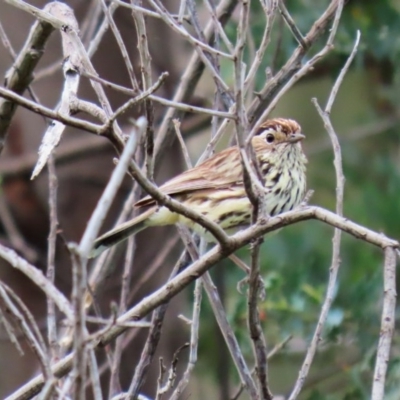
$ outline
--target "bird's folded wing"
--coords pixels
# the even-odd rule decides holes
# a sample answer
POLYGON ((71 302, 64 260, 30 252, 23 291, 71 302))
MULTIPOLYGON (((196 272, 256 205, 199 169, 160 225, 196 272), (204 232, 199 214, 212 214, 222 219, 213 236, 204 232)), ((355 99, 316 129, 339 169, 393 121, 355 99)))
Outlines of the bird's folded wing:
MULTIPOLYGON (((237 147, 230 147, 215 155, 198 166, 186 171, 162 185, 159 189, 165 194, 170 195, 185 194, 194 192, 199 190, 210 189, 220 189, 227 188, 234 184, 239 184, 242 180, 242 171, 240 159, 237 147)), ((135 204, 136 207, 140 207, 152 205, 156 202, 150 196, 146 196, 135 204)))

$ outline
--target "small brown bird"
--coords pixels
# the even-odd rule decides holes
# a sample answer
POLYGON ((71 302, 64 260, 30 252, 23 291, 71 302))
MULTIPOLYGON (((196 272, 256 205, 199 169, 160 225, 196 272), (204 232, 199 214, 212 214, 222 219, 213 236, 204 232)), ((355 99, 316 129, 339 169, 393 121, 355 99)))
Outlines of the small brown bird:
MULTIPOLYGON (((234 146, 226 149, 193 168, 168 181, 160 187, 161 191, 217 223, 224 229, 238 228, 250 224, 252 206, 245 192, 239 148, 234 146)), ((292 209, 303 200, 306 190, 306 166, 307 160, 302 150, 300 141, 305 138, 298 123, 290 119, 277 118, 268 120, 261 124, 252 140, 252 144, 265 182, 266 196, 266 212, 272 216, 292 209)), ((92 255, 96 256, 109 247, 148 227, 183 223, 201 235, 205 233, 204 229, 193 221, 171 211, 163 206, 159 206, 150 196, 146 196, 134 205, 145 210, 142 214, 99 237, 95 242, 92 255)))

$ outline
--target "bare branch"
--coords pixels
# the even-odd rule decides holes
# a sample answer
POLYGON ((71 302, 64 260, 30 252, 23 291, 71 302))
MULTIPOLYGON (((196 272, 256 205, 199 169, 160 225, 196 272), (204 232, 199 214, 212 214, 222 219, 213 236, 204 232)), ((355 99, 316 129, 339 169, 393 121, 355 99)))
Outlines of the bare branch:
MULTIPOLYGON (((279 351, 283 349, 286 345, 292 338, 291 334, 290 336, 289 336, 285 339, 272 348, 269 352, 267 356, 268 361, 276 355, 279 351)), ((234 396, 233 395, 231 400, 237 400, 241 394, 244 388, 244 384, 241 384, 234 396)), ((253 368, 252 375, 254 375, 255 370, 253 368)))
MULTIPOLYGON (((125 312, 127 308, 127 303, 133 270, 132 266, 134 257, 136 244, 135 243, 134 237, 129 237, 127 245, 126 256, 124 262, 124 268, 122 278, 120 300, 118 312, 119 315, 125 312)), ((110 374, 109 397, 110 398, 119 391, 121 386, 119 381, 119 377, 123 347, 123 335, 117 338, 115 345, 112 363, 110 374)))
MULTIPOLYGON (((256 225, 239 232, 232 237, 232 248, 222 248, 218 245, 208 252, 199 260, 183 271, 177 276, 155 291, 116 320, 117 324, 110 329, 102 330, 92 336, 91 342, 96 346, 104 346, 128 329, 119 325, 131 320, 138 321, 157 307, 170 299, 218 262, 239 248, 248 244, 255 238, 288 225, 311 219, 315 219, 340 229, 357 238, 384 249, 388 247, 399 248, 398 242, 383 235, 355 223, 346 218, 340 217, 334 213, 319 207, 310 206, 280 214, 265 221, 259 221, 256 225)), ((31 380, 7 398, 6 400, 16 400, 29 399, 40 391, 44 384, 43 377, 39 376, 31 380)), ((58 377, 64 375, 70 371, 72 364, 73 352, 58 362, 53 366, 53 374, 58 377)))
MULTIPOLYGON (((99 0, 103 11, 106 17, 107 21, 116 40, 119 48, 121 52, 125 65, 127 69, 130 81, 133 89, 137 91, 139 90, 139 86, 135 75, 133 66, 129 55, 119 30, 113 18, 113 13, 114 5, 112 4, 110 5, 111 11, 107 6, 105 0, 99 0)), ((148 89, 144 86, 144 90, 148 89)))
MULTIPOLYGON (((136 367, 134 375, 130 386, 128 392, 133 397, 137 396, 145 380, 148 369, 153 358, 161 336, 161 330, 165 315, 168 308, 168 301, 164 304, 161 304, 153 313, 150 327, 146 342, 143 348, 140 361, 136 367)), ((188 252, 184 251, 179 258, 174 267, 170 275, 169 280, 170 280, 177 276, 189 262, 188 252)))
MULTIPOLYGON (((9 90, 18 94, 22 94, 28 87, 33 78, 33 71, 40 60, 46 43, 54 29, 52 25, 46 22, 41 22, 37 21, 31 28, 28 38, 14 63, 13 67, 7 72, 5 85, 9 90)), ((0 99, 0 154, 4 147, 5 138, 13 116, 18 105, 10 99, 0 99)), ((43 10, 48 11, 51 7, 51 3, 43 10)))
POLYGON ((298 46, 284 66, 270 79, 266 83, 264 87, 258 94, 257 98, 254 99, 248 111, 248 117, 252 126, 259 120, 268 115, 282 95, 302 76, 309 71, 310 63, 314 63, 330 50, 332 46, 330 41, 336 32, 334 28, 337 24, 341 15, 343 4, 343 0, 332 0, 325 11, 317 21, 313 25, 307 34, 304 38, 307 47, 298 46), (323 50, 302 66, 301 61, 305 55, 307 50, 323 33, 329 22, 334 15, 335 21, 332 27, 329 39, 323 50))
POLYGON ((101 134, 104 129, 109 127, 107 126, 102 126, 98 125, 82 120, 64 115, 59 114, 59 113, 48 108, 40 105, 21 96, 7 89, 0 87, 0 96, 17 104, 33 112, 55 120, 63 123, 67 125, 93 133, 97 134, 101 134))
POLYGON ((285 22, 289 28, 297 42, 305 49, 307 49, 307 44, 304 39, 304 38, 301 33, 287 9, 285 5, 283 0, 279 0, 279 9, 282 16, 285 22))
MULTIPOLYGON (((75 52, 73 44, 68 35, 61 31, 63 53, 65 60, 63 64, 64 84, 59 106, 57 108, 57 112, 66 115, 71 115, 71 98, 76 96, 80 82, 79 69, 80 64, 75 52)), ((36 165, 31 175, 31 179, 36 178, 46 164, 54 149, 59 143, 66 126, 58 121, 52 121, 43 136, 41 144, 38 151, 39 157, 36 165)), ((57 17, 61 17, 65 24, 70 26, 74 29, 78 29, 78 23, 71 8, 65 4, 60 2, 53 2, 49 12, 57 17)))
MULTIPOLYGON (((333 47, 333 41, 335 37, 344 4, 344 0, 337 0, 337 6, 335 16, 327 42, 321 51, 320 51, 302 66, 298 71, 291 75, 290 79, 284 84, 273 98, 265 109, 261 114, 259 120, 264 120, 270 113, 273 110, 280 99, 299 79, 307 74, 317 62, 321 60, 333 47)), ((258 126, 256 123, 253 127, 247 140, 250 141, 254 135, 258 126)), ((335 0, 330 4, 333 5, 335 0)), ((327 10, 324 15, 328 14, 327 10)), ((279 71, 282 72, 284 68, 279 71)))
POLYGON ((210 70, 213 75, 225 88, 225 90, 228 90, 226 83, 222 81, 220 76, 216 74, 214 68, 205 55, 204 56, 203 50, 205 50, 209 53, 224 57, 228 59, 232 59, 233 57, 231 54, 225 53, 221 51, 217 50, 203 42, 195 38, 186 31, 183 26, 179 26, 177 22, 173 19, 162 3, 158 0, 149 0, 149 2, 153 8, 157 10, 158 14, 166 23, 168 25, 174 30, 191 43, 195 49, 198 49, 199 55, 210 70))
MULTIPOLYGON (((199 55, 195 50, 189 61, 186 69, 182 75, 180 84, 174 95, 173 101, 178 102, 183 102, 188 100, 199 80, 204 67, 201 59, 199 55)), ((160 150, 164 149, 171 137, 169 134, 171 131, 170 123, 172 119, 180 117, 172 107, 166 113, 160 126, 155 144, 155 153, 156 159, 161 155, 160 150)), ((222 0, 218 5, 216 12, 217 18, 226 22, 236 6, 237 0, 222 0)), ((212 37, 214 26, 213 21, 210 21, 204 30, 204 35, 207 41, 212 37)))
POLYGON ((186 167, 189 169, 193 167, 189 154, 188 150, 186 146, 180 130, 180 121, 176 119, 173 120, 174 127, 179 143, 181 147, 183 156, 186 164, 186 167))
POLYGON ((0 245, 0 257, 7 261, 10 265, 20 271, 25 275, 49 297, 53 299, 59 310, 63 312, 71 322, 73 319, 73 313, 71 305, 64 295, 45 277, 41 271, 20 257, 12 250, 0 245))
POLYGON ((107 213, 113 199, 124 177, 131 159, 135 151, 137 143, 143 132, 146 129, 147 123, 144 118, 140 118, 136 123, 136 129, 132 131, 121 157, 103 194, 88 224, 79 246, 79 252, 82 258, 86 258, 89 256, 92 246, 107 213))
MULTIPOLYGON (((149 50, 146 25, 143 13, 137 11, 132 13, 135 24, 138 41, 138 47, 140 59, 140 68, 142 79, 142 87, 145 92, 152 87, 152 79, 151 74, 152 68, 150 52, 149 50)), ((154 180, 154 158, 153 160, 154 152, 154 129, 153 125, 154 121, 154 110, 152 102, 148 99, 146 99, 144 105, 145 113, 148 123, 145 139, 145 164, 147 177, 152 181, 154 180)), ((131 3, 135 5, 142 6, 142 0, 132 0, 131 3)))
POLYGON ((126 112, 129 108, 138 103, 144 101, 151 96, 151 94, 155 92, 162 84, 165 80, 169 73, 165 72, 160 75, 160 76, 156 82, 151 86, 143 92, 131 99, 119 108, 110 116, 109 121, 110 126, 120 115, 126 112))
POLYGON ((396 256, 395 249, 391 247, 387 247, 385 250, 384 273, 384 295, 380 334, 373 381, 371 399, 374 400, 383 400, 385 395, 385 379, 390 357, 390 352, 392 339, 395 328, 395 319, 396 299, 397 295, 396 290, 396 256))
POLYGON ((247 75, 244 84, 246 94, 252 86, 257 72, 261 64, 266 50, 270 42, 271 38, 271 32, 275 16, 276 6, 274 2, 271 7, 264 6, 264 10, 266 15, 266 23, 261 42, 256 52, 255 57, 247 75))
MULTIPOLYGON (((57 186, 58 184, 53 157, 50 157, 48 164, 49 196, 50 220, 50 230, 48 240, 48 247, 46 278, 54 285, 55 281, 55 264, 56 246, 58 222, 57 211, 57 186)), ((49 297, 47 297, 47 329, 48 339, 52 361, 58 358, 58 353, 59 347, 57 337, 57 327, 54 301, 49 297)))
MULTIPOLYGON (((137 91, 133 90, 117 84, 113 83, 94 75, 83 72, 82 75, 100 83, 104 86, 115 90, 130 96, 138 97, 139 99, 136 101, 142 100, 146 97, 158 103, 172 108, 190 113, 200 113, 213 116, 230 119, 234 119, 236 117, 233 113, 200 107, 171 100, 155 95, 150 92, 145 92, 149 95, 142 94, 138 95, 137 91)), ((165 72, 161 76, 167 73, 165 72)))
POLYGON ((27 341, 32 350, 38 359, 40 365, 42 369, 45 379, 52 379, 52 372, 50 364, 50 361, 46 355, 45 350, 37 340, 24 317, 13 303, 7 293, 3 285, 0 283, 0 308, 7 312, 10 318, 13 319, 15 324, 19 327, 27 341))
MULTIPOLYGON (((217 289, 214 284, 209 273, 206 272, 201 279, 216 320, 232 358, 244 388, 246 389, 249 394, 251 399, 258 400, 258 395, 256 386, 252 378, 248 367, 237 340, 234 332, 229 322, 217 289)), ((192 260, 194 261, 199 259, 199 252, 194 242, 191 237, 186 231, 188 229, 183 229, 181 236, 188 251, 191 255, 192 260)), ((178 395, 178 389, 173 394, 178 395)))
POLYGON ((198 279, 195 284, 194 295, 192 318, 190 323, 191 325, 191 330, 189 354, 189 358, 187 367, 180 381, 174 391, 170 397, 170 400, 177 400, 181 398, 182 393, 189 383, 190 376, 194 368, 197 361, 198 355, 197 356, 198 349, 199 333, 200 317, 200 313, 202 297, 203 281, 198 279))
MULTIPOLYGON (((334 233, 333 242, 332 259, 328 284, 326 295, 321 311, 317 326, 314 333, 311 343, 308 349, 302 366, 299 372, 299 375, 289 400, 295 400, 298 396, 303 386, 311 365, 318 346, 321 340, 322 331, 328 315, 330 307, 333 301, 336 284, 337 276, 340 266, 341 229, 336 228, 334 233)), ((343 216, 343 208, 344 186, 345 180, 343 172, 342 160, 340 144, 331 122, 330 117, 331 108, 336 97, 339 88, 344 78, 357 51, 360 37, 360 33, 358 32, 353 49, 349 57, 341 71, 334 85, 329 97, 324 112, 320 107, 315 99, 312 100, 323 121, 332 143, 334 155, 334 164, 336 175, 336 212, 338 216, 343 216)))

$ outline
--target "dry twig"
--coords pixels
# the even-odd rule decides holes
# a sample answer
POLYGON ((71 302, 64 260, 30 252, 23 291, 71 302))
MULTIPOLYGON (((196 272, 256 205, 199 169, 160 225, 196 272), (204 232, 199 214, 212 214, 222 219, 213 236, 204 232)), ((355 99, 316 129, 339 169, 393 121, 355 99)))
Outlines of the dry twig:
MULTIPOLYGON (((333 240, 332 259, 331 265, 329 270, 330 274, 325 298, 317 325, 312 340, 308 349, 293 390, 288 400, 295 400, 298 396, 303 386, 311 365, 318 346, 321 340, 322 331, 328 315, 334 296, 338 271, 340 266, 340 257, 341 229, 335 228, 333 240)), ((330 94, 324 112, 320 107, 315 98, 313 101, 323 121, 332 143, 334 155, 334 164, 336 175, 336 212, 339 217, 343 215, 344 180, 340 143, 330 120, 331 109, 341 84, 356 54, 360 39, 360 32, 357 32, 355 43, 352 51, 348 59, 339 74, 330 94)))

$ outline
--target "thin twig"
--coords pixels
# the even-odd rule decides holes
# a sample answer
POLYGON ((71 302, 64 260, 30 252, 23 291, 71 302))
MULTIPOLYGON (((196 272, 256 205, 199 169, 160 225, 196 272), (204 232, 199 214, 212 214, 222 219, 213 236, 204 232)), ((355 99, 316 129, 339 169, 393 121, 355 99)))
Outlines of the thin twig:
MULTIPOLYGON (((46 274, 47 279, 54 285, 55 283, 55 259, 58 223, 57 212, 57 185, 58 185, 54 162, 54 158, 50 157, 48 164, 49 197, 50 221, 50 230, 48 240, 47 269, 46 274)), ((47 330, 51 359, 53 361, 58 358, 59 348, 57 337, 57 327, 54 300, 47 296, 47 330)))
MULTIPOLYGON (((321 50, 302 66, 298 71, 293 74, 279 90, 263 111, 258 119, 260 121, 265 120, 281 98, 299 79, 307 74, 313 67, 320 60, 333 49, 333 43, 341 16, 344 4, 344 0, 337 0, 337 6, 335 15, 330 32, 329 36, 325 45, 322 50, 321 50)), ((249 142, 256 132, 259 124, 255 124, 252 129, 247 140, 249 142)), ((335 4, 334 0, 331 4, 335 4)), ((283 71, 283 67, 280 71, 283 71)))
MULTIPOLYGON (((309 61, 305 63, 302 62, 308 48, 318 40, 325 30, 332 17, 335 16, 335 20, 332 26, 331 33, 323 53, 318 53, 321 57, 329 51, 332 46, 330 42, 336 33, 335 29, 340 18, 343 5, 343 0, 332 0, 321 16, 314 23, 307 34, 303 37, 307 47, 299 46, 295 50, 287 61, 271 79, 269 79, 253 101, 248 110, 248 116, 251 126, 256 125, 257 121, 265 118, 276 103, 282 96, 300 77, 299 72, 302 71, 302 75, 309 71, 309 61)), ((311 59, 315 62, 315 56, 311 59)))
MULTIPOLYGON (((87 53, 89 58, 93 58, 93 57, 101 45, 102 40, 109 28, 109 18, 103 18, 100 25, 99 23, 96 27, 96 31, 95 35, 91 40, 88 47, 86 44, 85 37, 83 37, 85 44, 85 48, 87 48, 87 53)), ((108 9, 109 15, 112 17, 117 8, 118 8, 114 1, 112 1, 108 9)), ((97 0, 96 0, 98 7, 102 10, 102 4, 97 0)))
MULTIPOLYGON (((33 75, 33 71, 44 52, 43 50, 45 45, 54 29, 52 25, 43 21, 36 21, 31 28, 29 35, 12 68, 7 72, 5 86, 12 92, 14 92, 18 95, 22 95, 32 81, 33 75)), ((3 150, 7 132, 14 114, 17 108, 17 104, 9 99, 0 99, 0 154, 3 150)), ((49 4, 44 7, 45 12, 51 9, 52 5, 49 4)))
POLYGON ((281 14, 283 18, 290 30, 292 34, 297 41, 299 45, 300 45, 305 49, 307 49, 307 44, 304 39, 304 38, 287 9, 285 5, 283 0, 279 0, 279 9, 281 14))
POLYGON ((229 90, 229 89, 225 82, 221 78, 218 74, 215 74, 215 71, 212 65, 204 54, 203 52, 204 50, 210 53, 229 59, 233 59, 233 55, 217 50, 205 43, 193 37, 184 27, 179 25, 172 17, 170 13, 166 10, 165 6, 158 0, 149 0, 149 2, 152 6, 157 11, 159 15, 165 22, 169 26, 175 31, 190 42, 195 49, 199 49, 199 54, 205 64, 210 70, 211 73, 213 73, 213 77, 217 79, 225 88, 225 90, 229 90))
MULTIPOLYGON (((92 135, 86 135, 85 137, 79 138, 78 137, 58 149, 54 157, 56 165, 60 165, 79 159, 84 158, 92 154, 100 154, 105 151, 108 151, 111 147, 109 142, 105 139, 101 139, 97 138, 92 135)), ((37 151, 32 151, 30 152, 24 152, 21 156, 4 157, 0 158, 0 173, 4 178, 20 176, 31 171, 37 160, 37 151)), ((1 198, 0 200, 0 208, 1 206, 1 198)))
POLYGON ((236 338, 233 330, 229 323, 222 303, 217 290, 211 279, 211 275, 207 272, 202 278, 206 292, 219 327, 224 338, 241 380, 244 387, 247 391, 250 398, 255 400, 259 399, 256 386, 251 376, 251 374, 236 338))
POLYGON ((180 121, 176 119, 175 119, 171 122, 173 122, 175 131, 179 142, 181 147, 182 152, 186 165, 187 168, 190 169, 193 167, 189 154, 188 150, 186 146, 180 130, 180 121))
POLYGON ((177 372, 176 372, 178 361, 179 361, 178 356, 182 350, 186 349, 190 344, 186 343, 180 347, 176 350, 174 354, 171 362, 171 366, 169 370, 168 377, 164 385, 162 385, 163 376, 165 372, 165 367, 164 367, 162 358, 160 358, 160 374, 157 383, 157 390, 155 400, 161 400, 162 396, 166 393, 172 388, 175 383, 177 372))
MULTIPOLYGON (((0 36, 2 40, 4 45, 8 51, 12 60, 14 64, 17 59, 17 55, 11 44, 5 31, 1 23, 0 24, 0 36)), ((31 86, 28 86, 27 89, 31 98, 35 101, 38 102, 38 97, 35 93, 31 86)), ((26 78, 24 77, 20 77, 24 80, 26 78)), ((17 72, 21 73, 20 71, 17 72)))
POLYGON ((253 350, 256 362, 256 374, 258 378, 259 393, 260 399, 272 400, 273 396, 269 387, 268 376, 268 360, 266 340, 262 327, 260 319, 260 314, 258 306, 258 302, 260 291, 260 260, 259 256, 261 240, 257 240, 253 245, 251 251, 251 258, 252 260, 250 269, 249 280, 248 305, 248 326, 253 347, 253 350))
POLYGON ((151 94, 155 92, 163 83, 168 75, 168 72, 163 72, 154 84, 144 91, 138 95, 131 99, 120 107, 110 116, 109 120, 109 124, 112 124, 116 119, 118 117, 127 111, 128 109, 142 101, 146 101, 147 98, 151 97, 151 94))
MULTIPOLYGON (((195 106, 177 101, 171 100, 146 92, 150 94, 144 96, 154 101, 165 106, 190 113, 199 113, 207 115, 230 119, 234 119, 235 115, 229 112, 221 111, 216 110, 202 107, 195 106)), ((126 95, 130 96, 137 97, 138 95, 138 92, 120 85, 113 83, 102 78, 82 71, 82 75, 87 77, 90 79, 100 83, 104 86, 111 89, 118 91, 126 95)), ((143 96, 143 94, 139 95, 139 96, 143 96)), ((142 101, 142 98, 138 99, 142 101)))
POLYGON ((222 39, 229 52, 232 53, 234 52, 234 48, 231 42, 226 34, 224 29, 221 23, 218 19, 216 14, 215 9, 213 4, 211 4, 210 0, 205 0, 204 2, 210 14, 214 24, 216 32, 222 39))
POLYGON ((87 278, 86 273, 87 264, 85 257, 80 257, 75 252, 71 252, 72 270, 73 281, 72 298, 74 310, 74 322, 72 326, 73 352, 74 350, 73 367, 71 374, 74 382, 73 398, 79 400, 85 400, 85 385, 87 369, 88 343, 87 344, 86 321, 85 319, 86 315, 84 305, 84 295, 86 287, 87 278))
POLYGON ((386 375, 389 363, 391 344, 394 331, 396 318, 395 314, 396 306, 396 299, 397 295, 396 290, 396 255, 394 247, 387 247, 385 250, 384 273, 384 291, 383 308, 381 318, 381 323, 379 343, 378 342, 376 361, 372 389, 371 400, 383 400, 385 395, 385 383, 386 375))
POLYGON ((20 271, 26 276, 49 297, 53 299, 59 310, 65 314, 69 321, 73 321, 73 313, 71 305, 67 299, 43 274, 39 269, 32 265, 22 258, 17 255, 14 251, 4 246, 0 245, 0 257, 7 261, 10 265, 20 271))
MULTIPOLYGON (((175 93, 173 100, 175 102, 183 102, 188 101, 194 90, 201 76, 204 69, 201 58, 197 52, 194 50, 186 68, 181 77, 180 84, 175 93)), ((179 118, 178 112, 173 108, 169 108, 165 114, 159 128, 155 144, 155 154, 156 160, 161 156, 161 152, 172 138, 170 134, 172 131, 170 123, 172 119, 179 118)), ((237 0, 222 0, 218 5, 216 12, 218 20, 223 20, 222 24, 226 23, 229 17, 233 12, 237 3, 237 0)), ((204 35, 207 41, 211 40, 214 30, 214 25, 213 21, 210 21, 204 30, 204 35)))
POLYGON ((12 301, 6 291, 2 284, 0 284, 0 308, 5 311, 8 315, 19 328, 23 334, 33 352, 37 357, 43 373, 46 380, 47 379, 52 379, 52 374, 51 363, 49 359, 45 353, 45 350, 38 341, 35 336, 24 317, 12 301))
MULTIPOLYGON (((328 316, 329 310, 334 298, 337 277, 340 265, 341 230, 336 228, 334 234, 333 240, 332 259, 328 284, 326 295, 321 311, 317 326, 302 366, 299 372, 299 375, 289 399, 290 400, 295 400, 298 396, 303 386, 309 371, 321 337, 324 325, 328 316)), ((331 122, 330 117, 331 109, 339 88, 344 78, 357 51, 360 37, 360 33, 358 31, 353 49, 348 59, 339 74, 330 94, 324 112, 320 107, 315 99, 312 100, 323 121, 332 143, 334 155, 334 164, 336 176, 336 213, 339 217, 343 215, 343 208, 344 186, 345 180, 343 172, 341 150, 339 141, 331 122)))
MULTIPOLYGON (((137 12, 131 12, 134 20, 136 29, 136 34, 138 42, 138 48, 140 60, 140 68, 142 80, 142 89, 145 91, 152 87, 152 78, 151 74, 152 68, 151 58, 148 44, 146 24, 143 13, 137 12)), ((146 174, 149 180, 154 181, 154 129, 153 125, 154 121, 154 108, 151 99, 146 99, 144 103, 145 115, 148 122, 145 139, 145 162, 146 174)), ((132 5, 142 6, 142 0, 131 0, 132 5)))
POLYGON ((93 243, 105 218, 112 201, 125 175, 125 173, 136 149, 137 142, 146 128, 147 124, 145 118, 139 118, 136 122, 136 129, 132 130, 132 131, 124 150, 108 184, 94 211, 79 245, 79 252, 82 258, 86 258, 89 256, 93 243))
POLYGON ((24 316, 29 324, 30 324, 30 328, 37 341, 42 349, 44 350, 46 349, 46 345, 37 321, 23 301, 17 295, 11 288, 4 283, 2 283, 5 290, 14 302, 24 316))
POLYGON ((170 400, 178 400, 189 383, 190 376, 197 362, 197 357, 199 337, 200 314, 202 297, 202 293, 203 285, 202 280, 197 280, 195 284, 193 304, 193 309, 191 323, 190 336, 189 357, 188 364, 184 373, 182 377, 174 391, 170 397, 170 400))
MULTIPOLYGON (((162 19, 159 13, 157 12, 152 11, 146 8, 133 4, 126 3, 120 0, 112 0, 115 4, 122 7, 131 9, 134 12, 138 12, 142 13, 146 16, 149 16, 158 19, 162 19)), ((179 15, 171 15, 171 16, 179 21, 179 15)))
POLYGON ((82 41, 85 47, 88 48, 90 43, 94 38, 98 28, 103 20, 104 20, 104 16, 102 10, 101 3, 97 0, 90 0, 90 4, 86 11, 86 13, 81 23, 81 31, 82 41))
MULTIPOLYGON (((79 86, 80 80, 79 69, 80 65, 79 60, 76 56, 74 47, 70 40, 68 35, 61 31, 63 54, 65 59, 63 66, 64 84, 60 100, 59 106, 57 106, 57 113, 67 115, 71 115, 71 97, 76 96, 79 86)), ((43 136, 41 144, 38 151, 39 157, 31 176, 31 180, 37 177, 47 162, 54 149, 60 141, 66 126, 58 121, 52 121, 43 136)), ((53 2, 50 10, 51 14, 61 18, 65 25, 69 25, 74 29, 78 29, 78 23, 71 8, 65 4, 60 2, 53 2)))
POLYGON ((255 158, 253 147, 245 145, 245 136, 248 130, 248 124, 247 115, 245 111, 244 92, 244 81, 245 67, 243 60, 244 50, 249 21, 249 10, 250 4, 244 1, 240 13, 240 18, 235 49, 234 76, 235 74, 235 113, 237 118, 235 120, 236 134, 236 138, 240 153, 242 167, 243 179, 246 194, 253 206, 252 211, 257 219, 258 213, 258 205, 263 201, 258 197, 262 196, 263 191, 261 189, 260 194, 255 190, 257 186, 260 186, 260 179, 257 178, 258 166, 257 161, 255 158))
MULTIPOLYGON (((79 255, 81 264, 75 273, 83 274, 86 269, 87 261, 89 256, 95 239, 103 222, 120 185, 122 182, 131 159, 135 151, 139 136, 143 133, 146 128, 146 122, 144 118, 140 118, 136 123, 136 130, 132 131, 118 164, 113 173, 88 223, 78 248, 76 250, 79 255)), ((80 305, 78 306, 81 318, 85 319, 85 310, 88 308, 86 302, 86 291, 87 279, 85 276, 80 278, 83 283, 82 291, 76 299, 80 305)), ((66 348, 70 345, 72 338, 72 332, 69 330, 64 336, 61 341, 62 345, 66 348)))
MULTIPOLYGON (((267 361, 270 361, 275 355, 276 354, 281 351, 292 338, 294 336, 290 335, 288 337, 284 339, 284 340, 273 347, 268 353, 267 357, 267 361)), ((243 391, 244 387, 245 386, 241 383, 236 392, 232 397, 230 400, 237 400, 243 391)), ((253 374, 254 376, 255 370, 254 368, 251 372, 252 376, 253 374)))
MULTIPOLYGON (((261 176, 258 170, 258 165, 252 147, 245 145, 245 135, 248 129, 248 124, 244 100, 245 89, 244 84, 244 78, 243 55, 249 21, 249 3, 243 2, 240 15, 240 19, 235 50, 235 93, 237 118, 236 123, 236 136, 239 147, 242 160, 243 178, 246 193, 252 205, 252 223, 256 222, 258 218, 264 216, 260 209, 263 208, 264 201, 264 190, 255 190, 257 182, 261 183, 257 176, 261 176), (251 159, 252 165, 249 164, 251 159), (252 166, 254 170, 252 173, 252 166)), ((249 279, 248 310, 248 324, 253 347, 253 350, 256 361, 258 382, 258 391, 257 398, 265 400, 272 400, 272 395, 268 385, 267 362, 267 352, 265 340, 259 317, 259 312, 257 304, 258 300, 260 276, 260 272, 259 248, 262 240, 254 240, 251 252, 252 260, 249 279)))
MULTIPOLYGON (((135 250, 135 242, 134 237, 130 237, 128 240, 123 272, 122 279, 120 300, 118 313, 119 315, 125 312, 127 308, 127 302, 131 281, 133 269, 132 267, 135 250)), ((110 373, 109 388, 109 398, 116 394, 122 389, 119 381, 119 377, 123 347, 123 334, 116 341, 113 356, 113 360, 110 373)))
MULTIPOLYGON (((129 56, 128 51, 123 41, 120 31, 117 26, 113 18, 113 12, 109 10, 105 1, 106 0, 100 0, 100 4, 108 22, 112 32, 117 42, 118 48, 119 48, 124 61, 124 63, 127 69, 131 85, 134 90, 138 90, 139 86, 135 75, 133 66, 131 61, 131 57, 129 56)), ((110 7, 111 8, 115 7, 112 4, 110 7)))
POLYGON ((35 113, 52 119, 56 121, 59 121, 69 126, 84 130, 85 131, 96 134, 101 134, 104 129, 109 127, 107 126, 94 124, 90 122, 60 114, 56 111, 54 111, 35 102, 29 100, 17 94, 12 91, 2 87, 0 87, 0 97, 1 97, 21 106, 35 113))
POLYGON ((90 382, 92 386, 93 398, 95 400, 103 400, 103 398, 100 380, 100 375, 101 377, 99 370, 96 355, 94 350, 91 346, 88 349, 88 359, 90 379, 90 382))
MULTIPOLYGON (((115 246, 107 253, 103 253, 96 261, 92 267, 88 281, 88 290, 85 296, 87 310, 91 307, 94 297, 96 296, 103 285, 102 284, 113 268, 115 267, 112 261, 115 252, 117 251, 117 247, 115 246)), ((138 185, 134 184, 123 205, 122 210, 115 224, 117 226, 128 219, 132 212, 132 205, 134 204, 137 197, 137 191, 138 185)))
MULTIPOLYGON (((215 317, 236 368, 239 376, 243 385, 246 389, 251 399, 256 400, 258 399, 257 389, 245 360, 233 330, 229 323, 226 313, 217 289, 214 284, 209 273, 207 271, 201 278, 205 290, 213 311, 215 317)), ((184 228, 181 236, 194 262, 199 259, 199 253, 194 242, 188 233, 185 234, 186 229, 184 228)))
MULTIPOLYGON (((208 53, 210 52, 204 52, 204 56, 199 48, 199 53, 201 58, 205 57, 211 65, 213 78, 216 86, 216 88, 226 109, 232 106, 233 100, 233 96, 228 86, 224 82, 220 72, 218 54, 208 53)), ((197 37, 202 43, 206 43, 206 39, 199 21, 197 9, 196 4, 194 0, 187 0, 187 7, 189 14, 191 23, 196 33, 197 37)), ((219 51, 219 47, 213 46, 216 51, 219 51)), ((234 59, 234 54, 230 53, 232 58, 234 59)))
POLYGON ((264 55, 267 48, 270 42, 271 38, 271 33, 276 12, 276 5, 273 1, 272 7, 263 7, 266 15, 266 22, 261 42, 256 52, 255 57, 250 67, 244 82, 244 88, 246 94, 254 83, 255 77, 263 60, 264 55))
POLYGON ((2 325, 10 341, 15 347, 17 351, 21 357, 25 355, 25 353, 20 344, 18 340, 17 335, 14 328, 10 322, 8 321, 0 306, 0 326, 2 325))
MULTIPOLYGON (((139 362, 135 369, 135 372, 130 386, 128 391, 128 395, 134 398, 137 396, 144 382, 151 362, 153 358, 161 336, 161 330, 168 307, 168 302, 163 303, 153 313, 151 323, 146 342, 143 348, 139 362)), ((189 260, 188 254, 185 250, 179 258, 174 267, 170 275, 169 280, 175 278, 183 269, 187 264, 189 260)))

